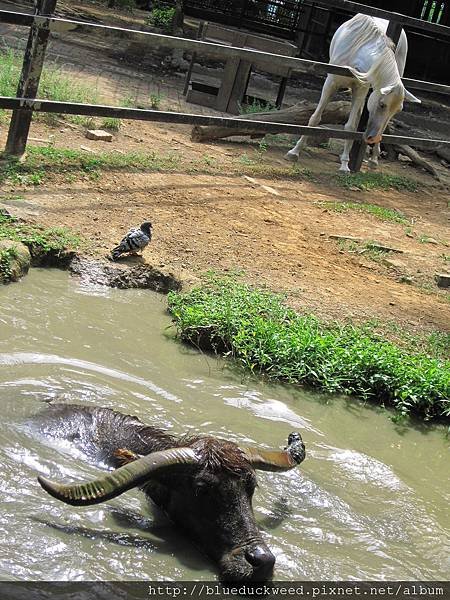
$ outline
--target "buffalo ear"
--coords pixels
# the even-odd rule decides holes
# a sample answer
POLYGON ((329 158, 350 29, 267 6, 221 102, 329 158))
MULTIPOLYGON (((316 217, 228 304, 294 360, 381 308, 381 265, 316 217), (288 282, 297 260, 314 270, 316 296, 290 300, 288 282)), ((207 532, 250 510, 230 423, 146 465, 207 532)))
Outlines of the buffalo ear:
POLYGON ((114 456, 118 462, 119 466, 122 466, 138 459, 140 456, 125 448, 120 448, 114 451, 114 456))
POLYGON ((421 104, 421 100, 415 96, 410 92, 406 89, 405 90, 405 100, 406 100, 413 103, 417 103, 421 104))

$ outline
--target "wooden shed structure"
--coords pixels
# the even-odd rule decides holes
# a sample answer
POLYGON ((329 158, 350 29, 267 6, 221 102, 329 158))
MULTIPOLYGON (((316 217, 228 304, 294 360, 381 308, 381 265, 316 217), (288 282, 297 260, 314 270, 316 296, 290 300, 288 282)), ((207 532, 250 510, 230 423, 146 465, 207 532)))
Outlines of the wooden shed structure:
MULTIPOLYGON (((185 11, 188 15, 254 32, 263 33, 295 42, 299 49, 299 57, 327 61, 329 44, 332 36, 339 25, 352 15, 344 9, 321 5, 313 0, 230 0, 220 3, 215 0, 184 0, 185 11)), ((405 75, 412 78, 428 80, 450 84, 450 39, 444 36, 434 35, 417 30, 408 29, 409 51, 405 75)), ((357 0, 362 4, 404 14, 450 27, 450 0, 357 0)))

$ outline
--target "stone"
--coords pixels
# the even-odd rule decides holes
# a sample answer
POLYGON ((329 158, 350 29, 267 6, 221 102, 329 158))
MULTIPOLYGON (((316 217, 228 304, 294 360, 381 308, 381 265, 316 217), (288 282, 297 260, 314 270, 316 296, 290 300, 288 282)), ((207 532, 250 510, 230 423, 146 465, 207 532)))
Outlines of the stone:
POLYGON ((399 154, 398 156, 398 160, 401 162, 406 163, 412 163, 412 159, 407 156, 403 154, 399 154))
POLYGON ((437 275, 435 276, 438 287, 443 288, 449 288, 450 286, 450 273, 441 274, 443 273, 439 274, 435 274, 437 275))
POLYGON ((22 277, 27 274, 31 264, 31 255, 27 246, 17 241, 4 239, 6 240, 0 240, 0 283, 7 283, 11 281, 17 281, 22 277))
POLYGON ((113 138, 112 134, 103 130, 87 130, 85 136, 87 138, 93 140, 100 141, 104 141, 111 142, 113 138))

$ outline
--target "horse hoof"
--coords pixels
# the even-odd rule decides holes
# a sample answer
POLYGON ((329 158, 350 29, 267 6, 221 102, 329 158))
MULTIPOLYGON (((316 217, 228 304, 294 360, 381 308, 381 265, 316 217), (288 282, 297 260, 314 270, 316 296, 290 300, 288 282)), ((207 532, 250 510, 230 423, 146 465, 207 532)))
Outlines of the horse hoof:
POLYGON ((284 159, 290 162, 297 162, 298 160, 298 155, 292 152, 293 151, 289 151, 285 154, 284 159))
POLYGON ((351 172, 348 166, 341 166, 339 170, 340 173, 350 174, 351 172))

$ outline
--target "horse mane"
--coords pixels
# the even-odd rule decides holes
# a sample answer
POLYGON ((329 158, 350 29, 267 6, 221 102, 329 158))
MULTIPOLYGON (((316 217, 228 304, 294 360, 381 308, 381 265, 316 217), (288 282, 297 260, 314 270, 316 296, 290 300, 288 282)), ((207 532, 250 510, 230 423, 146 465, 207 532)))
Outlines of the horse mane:
MULTIPOLYGON (((391 39, 382 31, 374 19, 368 15, 358 14, 346 23, 349 29, 349 33, 352 37, 352 48, 351 53, 353 57, 362 49, 367 46, 377 50, 378 56, 367 73, 362 73, 353 68, 352 70, 357 79, 364 85, 370 85, 378 90, 382 87, 401 85, 401 79, 395 55, 395 45, 391 39)), ((337 56, 337 64, 344 64, 337 56)))
POLYGON ((374 89, 379 89, 383 87, 402 85, 401 79, 394 53, 390 47, 386 47, 374 63, 367 73, 361 73, 353 69, 353 73, 360 83, 367 85, 371 85, 374 89))

